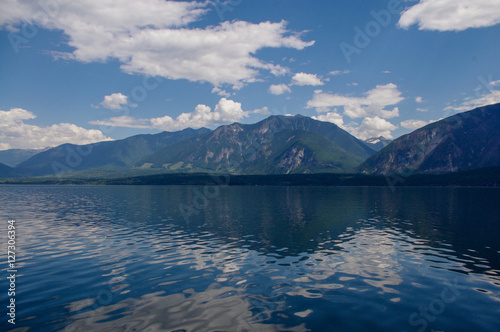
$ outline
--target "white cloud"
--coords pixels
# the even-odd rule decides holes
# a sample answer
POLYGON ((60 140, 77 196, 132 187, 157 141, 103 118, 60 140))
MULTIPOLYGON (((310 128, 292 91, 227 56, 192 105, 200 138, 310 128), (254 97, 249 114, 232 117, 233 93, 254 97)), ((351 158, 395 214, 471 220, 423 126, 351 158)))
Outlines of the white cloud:
POLYGON ((267 115, 271 114, 268 107, 262 107, 264 108, 256 109, 255 110, 248 112, 251 113, 256 114, 267 115))
POLYGON ((33 125, 25 124, 23 120, 29 120, 37 118, 32 112, 19 108, 14 108, 7 111, 0 111, 0 140, 2 143, 0 149, 12 148, 29 149, 33 149, 56 146, 64 143, 81 144, 88 144, 103 141, 113 140, 107 137, 100 130, 89 130, 72 124, 66 123, 55 124, 47 127, 41 127, 33 125))
POLYGON ((302 86, 307 86, 305 85, 313 86, 317 86, 325 84, 318 78, 316 74, 309 74, 301 72, 296 74, 292 77, 292 84, 302 86))
POLYGON ((217 93, 218 95, 223 97, 227 97, 231 96, 231 93, 228 92, 217 87, 214 87, 211 92, 213 93, 217 93))
POLYGON ((151 119, 151 127, 155 129, 164 130, 180 130, 190 127, 197 128, 237 122, 243 118, 248 116, 248 112, 243 111, 240 103, 229 100, 222 97, 212 112, 211 107, 201 104, 196 106, 195 111, 191 113, 181 113, 176 119, 166 116, 159 118, 155 118, 151 119))
POLYGON ((430 123, 427 122, 422 120, 409 119, 401 122, 401 125, 403 128, 412 129, 414 130, 422 127, 430 123))
POLYGON ((118 117, 113 117, 109 119, 105 120, 90 121, 89 123, 95 125, 106 127, 115 127, 138 128, 149 128, 149 119, 137 119, 133 117, 129 116, 120 116, 118 117))
POLYGON ((23 20, 47 29, 62 30, 68 37, 68 45, 75 49, 70 53, 58 53, 57 56, 83 62, 101 62, 116 58, 121 64, 122 71, 132 74, 140 74, 201 82, 209 82, 216 86, 220 86, 225 83, 238 87, 245 83, 257 81, 262 71, 268 71, 275 75, 286 73, 288 69, 260 60, 256 55, 262 48, 287 48, 302 49, 315 43, 302 41, 299 35, 288 30, 284 21, 274 23, 264 22, 256 24, 242 21, 223 22, 216 26, 210 26, 203 28, 189 28, 187 24, 199 21, 209 9, 209 2, 148 0, 137 1, 133 0, 90 0, 68 1, 63 5, 59 5, 52 15, 46 15, 40 8, 38 2, 23 2, 12 0, 6 0, 0 15, 0 27, 20 26, 23 20))
POLYGON ((349 123, 351 124, 345 124, 343 120, 343 116, 335 111, 334 112, 330 112, 316 116, 311 118, 321 121, 333 123, 358 138, 364 140, 369 138, 383 136, 392 140, 391 132, 398 128, 388 121, 377 116, 364 118, 361 124, 349 123))
POLYGON ((419 103, 423 103, 424 101, 422 97, 421 96, 417 96, 415 99, 415 102, 419 103))
POLYGON ((244 111, 240 103, 225 98, 221 98, 213 110, 209 106, 201 104, 197 105, 194 111, 189 113, 183 113, 174 118, 167 116, 149 119, 138 119, 128 116, 115 117, 105 120, 88 122, 95 125, 115 127, 142 128, 155 129, 169 131, 175 131, 187 128, 193 128, 210 127, 237 122, 251 114, 258 114, 265 115, 270 114, 269 109, 266 107, 249 111, 244 111))
POLYGON ((418 24, 420 30, 455 31, 461 31, 470 28, 478 28, 492 26, 500 23, 500 1, 496 0, 476 0, 472 1, 468 0, 420 0, 419 3, 405 10, 402 14, 398 24, 401 27, 406 29, 415 24, 418 24))
POLYGON ((398 128, 388 121, 377 116, 373 117, 368 117, 364 119, 359 127, 347 127, 347 131, 348 131, 356 137, 360 139, 364 140, 369 138, 382 136, 389 139, 393 139, 391 132, 398 128))
POLYGON ((444 109, 445 111, 450 110, 455 110, 460 112, 467 111, 471 110, 478 107, 490 105, 500 103, 500 90, 494 90, 489 93, 483 96, 476 99, 471 100, 464 102, 459 106, 453 107, 455 106, 449 106, 444 109))
POLYGON ((342 115, 335 112, 327 112, 329 113, 319 115, 317 116, 312 116, 312 118, 321 121, 326 122, 330 122, 335 124, 341 128, 345 129, 344 124, 343 117, 342 115))
POLYGON ((113 94, 105 96, 103 101, 100 104, 104 107, 108 109, 112 109, 114 110, 119 109, 123 108, 121 107, 127 105, 127 96, 124 95, 120 93, 113 93, 113 94))
POLYGON ((307 108, 315 108, 320 112, 327 112, 331 107, 340 106, 344 107, 344 115, 354 118, 361 118, 373 115, 385 118, 391 118, 399 116, 399 109, 396 107, 391 110, 386 110, 385 107, 397 104, 404 99, 395 84, 391 83, 384 85, 378 85, 373 89, 365 93, 365 97, 355 97, 326 93, 318 90, 314 95, 312 99, 307 102, 307 108))
POLYGON ((428 112, 428 109, 424 108, 416 108, 417 111, 422 112, 428 112))
POLYGON ((339 70, 335 70, 330 72, 330 75, 337 76, 337 75, 348 74, 352 72, 349 70, 342 70, 344 71, 339 70))
POLYGON ((273 94, 274 95, 280 95, 286 93, 290 93, 291 91, 291 89, 285 84, 280 84, 276 85, 271 85, 269 88, 269 93, 273 94))
POLYGON ((399 109, 400 108, 396 107, 391 111, 386 110, 382 109, 374 112, 372 113, 377 114, 383 118, 388 118, 386 119, 392 118, 399 117, 399 109))

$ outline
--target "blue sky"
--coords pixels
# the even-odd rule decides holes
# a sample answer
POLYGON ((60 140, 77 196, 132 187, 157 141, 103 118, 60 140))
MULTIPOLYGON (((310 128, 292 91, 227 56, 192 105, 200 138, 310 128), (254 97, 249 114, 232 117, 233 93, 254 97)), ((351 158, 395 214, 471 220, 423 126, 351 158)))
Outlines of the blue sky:
POLYGON ((67 142, 84 144, 102 140, 120 139, 137 134, 179 130, 189 127, 214 127, 235 122, 252 123, 272 115, 301 114, 332 122, 361 139, 379 136, 395 138, 433 121, 479 106, 500 102, 500 1, 428 0, 412 1, 240 0, 203 2, 150 0, 83 0, 76 2, 65 0, 26 1, 4 0, 0 5, 0 149, 55 146, 67 142))

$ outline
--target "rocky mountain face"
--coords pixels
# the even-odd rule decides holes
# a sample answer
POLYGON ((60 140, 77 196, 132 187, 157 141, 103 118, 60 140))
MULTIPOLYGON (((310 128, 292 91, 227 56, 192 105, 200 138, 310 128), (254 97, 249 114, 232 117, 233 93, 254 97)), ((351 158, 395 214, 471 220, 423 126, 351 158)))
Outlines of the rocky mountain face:
POLYGON ((500 103, 458 114, 426 126, 393 141, 376 153, 370 146, 375 148, 388 142, 382 136, 362 142, 332 123, 318 121, 304 116, 273 116, 254 124, 235 124, 221 126, 213 131, 205 128, 196 130, 188 129, 177 132, 165 132, 154 135, 138 135, 121 140, 80 146, 65 144, 37 154, 13 168, 0 163, 0 177, 56 175, 71 171, 131 171, 142 173, 141 168, 162 172, 228 172, 236 174, 272 174, 338 172, 350 172, 357 171, 367 174, 381 174, 417 172, 430 173, 453 172, 500 165, 500 103))
POLYGON ((447 172, 453 172, 500 165, 500 104, 496 104, 479 108, 452 116, 426 126, 395 140, 387 146, 364 162, 357 170, 370 174, 382 174, 416 172, 432 173, 447 172))
POLYGON ((52 176, 75 171, 86 171, 88 176, 102 172, 125 172, 130 171, 137 175, 143 169, 153 169, 153 171, 178 172, 211 172, 215 171, 248 174, 270 174, 336 172, 351 171, 363 161, 376 152, 364 143, 332 123, 318 121, 301 115, 293 116, 272 116, 258 123, 245 125, 237 123, 222 126, 212 131, 205 128, 196 130, 188 129, 177 132, 165 132, 154 135, 139 135, 120 140, 84 145, 64 144, 37 154, 22 162, 13 169, 0 170, 0 176, 5 177, 9 174, 16 174, 23 177, 38 176, 52 176))
POLYGON ((332 123, 320 122, 304 116, 298 115, 293 117, 283 116, 272 116, 258 123, 250 125, 245 125, 237 123, 220 127, 210 133, 179 142, 160 150, 137 163, 135 167, 150 168, 164 168, 172 171, 217 171, 248 174, 276 174, 322 172, 339 172, 351 170, 374 152, 362 142, 332 123))
POLYGON ((374 150, 378 152, 379 151, 392 142, 392 140, 384 138, 385 137, 382 136, 378 137, 370 138, 363 141, 369 147, 374 150))

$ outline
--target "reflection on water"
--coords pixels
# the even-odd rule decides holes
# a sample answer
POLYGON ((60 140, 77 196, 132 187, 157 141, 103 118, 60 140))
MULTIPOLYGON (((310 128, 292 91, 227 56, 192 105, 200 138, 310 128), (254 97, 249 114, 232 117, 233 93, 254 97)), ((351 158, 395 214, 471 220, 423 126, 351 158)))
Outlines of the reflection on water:
MULTIPOLYGON (((188 218, 184 217, 178 206, 192 204, 203 187, 95 187, 73 186, 64 187, 4 186, 0 188, 0 219, 17 219, 18 253, 17 329, 21 331, 353 331, 496 331, 500 323, 500 246, 497 239, 500 229, 500 191, 491 189, 398 188, 396 192, 383 188, 225 187, 188 218)), ((1 278, 0 289, 8 289, 6 280, 1 278)), ((0 293, 2 303, 8 300, 4 291, 0 293)), ((10 327, 4 319, 1 327, 10 327)))

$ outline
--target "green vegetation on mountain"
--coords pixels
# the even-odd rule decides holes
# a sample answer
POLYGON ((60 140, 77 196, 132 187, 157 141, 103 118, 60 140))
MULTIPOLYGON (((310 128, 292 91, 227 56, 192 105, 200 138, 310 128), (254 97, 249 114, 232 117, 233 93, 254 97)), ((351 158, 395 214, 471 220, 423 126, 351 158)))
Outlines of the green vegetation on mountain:
POLYGON ((33 156, 48 149, 10 149, 8 150, 4 150, 0 151, 0 162, 10 167, 14 167, 23 162, 27 160, 33 156))
POLYGON ((210 133, 179 142, 160 150, 136 163, 135 167, 162 168, 171 171, 195 171, 218 172, 222 171, 238 174, 268 174, 291 173, 342 172, 351 170, 358 165, 368 156, 374 152, 363 143, 334 124, 322 122, 298 115, 294 117, 274 116, 252 125, 243 125, 238 123, 220 127, 210 133))
MULTIPOLYGON (((380 177, 351 176, 352 180, 339 176, 358 172, 364 174, 383 175, 393 184, 403 181, 406 185, 418 185, 415 179, 427 184, 440 183, 452 183, 454 178, 447 178, 446 173, 500 166, 500 103, 458 114, 418 129, 393 141, 377 153, 367 145, 373 144, 375 148, 388 142, 381 137, 362 142, 332 123, 318 121, 305 116, 272 116, 254 124, 235 123, 221 126, 213 131, 205 128, 196 130, 188 129, 176 132, 165 132, 154 135, 138 135, 121 140, 82 145, 64 144, 37 154, 13 168, 0 163, 0 178, 10 178, 47 177, 36 181, 49 181, 54 177, 63 182, 105 181, 122 178, 135 178, 145 176, 160 177, 164 174, 183 173, 187 178, 201 173, 243 175, 317 174, 338 173, 339 177, 313 177, 312 179, 345 185, 380 184, 380 177), (440 173, 438 177, 420 177, 424 173, 440 173)), ((490 171, 480 171, 472 176, 472 183, 497 183, 490 171), (491 181, 483 181, 485 174, 491 175, 491 181)), ((293 178, 301 184, 305 178, 293 178)), ((466 178, 462 173, 461 181, 466 178)))
POLYGON ((116 141, 109 141, 85 145, 81 146, 72 144, 64 144, 38 154, 23 162, 15 168, 17 171, 25 176, 37 176, 52 175, 72 171, 77 171, 93 169, 116 170, 128 167, 148 155, 158 150, 181 140, 202 134, 211 131, 205 128, 196 130, 188 129, 178 132, 164 132, 153 135, 139 135, 116 141))

